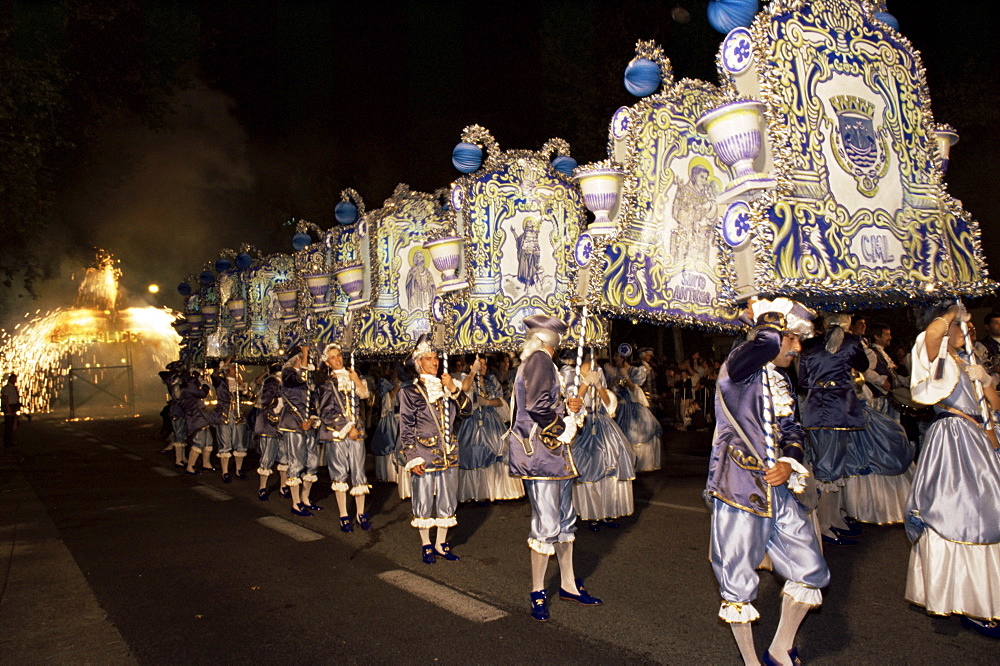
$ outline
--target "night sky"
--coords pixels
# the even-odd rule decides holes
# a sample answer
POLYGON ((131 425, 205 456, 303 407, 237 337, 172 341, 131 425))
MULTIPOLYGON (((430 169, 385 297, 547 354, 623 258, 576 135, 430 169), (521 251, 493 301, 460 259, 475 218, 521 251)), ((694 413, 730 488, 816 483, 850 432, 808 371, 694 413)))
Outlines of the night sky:
MULTIPOLYGON (((75 227, 74 244, 102 246, 120 256, 128 288, 138 294, 151 280, 165 287, 156 303, 180 306, 174 287, 187 273, 196 273, 223 248, 249 241, 266 252, 290 251, 291 230, 281 223, 298 216, 329 227, 340 190, 353 186, 371 209, 378 208, 399 181, 428 193, 458 177, 449 159, 464 126, 476 123, 488 127, 503 149, 537 149, 552 136, 568 140, 579 163, 604 159, 609 117, 617 107, 636 102, 621 83, 637 39, 656 39, 671 60, 676 76, 715 81, 715 53, 723 37, 708 26, 704 0, 473 3, 453 1, 396 3, 242 2, 223 0, 196 4, 146 3, 158 10, 191 14, 199 48, 195 84, 172 99, 176 111, 164 129, 153 131, 124 119, 101 128, 88 169, 64 184, 61 203, 75 227), (680 25, 670 17, 677 5, 690 11, 690 22, 680 25)), ((981 223, 990 264, 1000 263, 1000 229, 994 229, 998 206, 991 192, 997 151, 996 39, 990 3, 966 2, 934 3, 890 0, 888 9, 899 19, 902 33, 923 53, 937 122, 951 123, 962 137, 952 153, 949 189, 981 223)))

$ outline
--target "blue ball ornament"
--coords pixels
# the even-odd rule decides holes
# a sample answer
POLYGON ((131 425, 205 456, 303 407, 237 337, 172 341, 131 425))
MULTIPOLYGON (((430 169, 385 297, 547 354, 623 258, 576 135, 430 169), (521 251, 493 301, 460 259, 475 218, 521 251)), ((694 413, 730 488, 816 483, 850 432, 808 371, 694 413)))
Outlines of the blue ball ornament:
POLYGON ((306 233, 297 233, 293 236, 292 243, 293 249, 296 251, 300 251, 312 243, 312 239, 310 235, 306 233))
POLYGON ((248 253, 244 252, 237 255, 235 259, 235 263, 236 267, 240 270, 244 270, 250 267, 253 261, 251 256, 248 253))
POLYGON ((187 282, 183 282, 178 285, 177 290, 179 294, 183 296, 190 296, 193 290, 191 285, 187 282))
POLYGON ((221 274, 229 270, 232 266, 232 262, 227 258, 224 257, 217 260, 215 267, 216 272, 221 274))
POLYGON ((568 176, 573 176, 573 170, 577 167, 578 163, 576 160, 569 156, 558 156, 553 159, 551 163, 554 169, 568 176))
POLYGON ((738 27, 750 27, 751 24, 759 9, 759 0, 710 0, 707 10, 709 22, 714 29, 722 34, 726 34, 738 27))
POLYGON ((895 16, 885 11, 879 11, 874 14, 875 18, 881 21, 898 32, 899 30, 899 23, 895 16))
POLYGON ((638 97, 643 97, 653 94, 661 85, 661 73, 659 65, 646 58, 638 58, 629 63, 624 73, 624 84, 629 93, 638 97))
POLYGON ((358 210, 356 205, 349 201, 340 201, 335 207, 335 218, 338 223, 342 225, 350 225, 356 221, 358 214, 358 210))
POLYGON ((214 282, 215 278, 215 273, 211 271, 207 270, 201 273, 199 277, 199 282, 203 285, 210 285, 214 282))
POLYGON ((483 151, 479 146, 471 143, 461 142, 454 148, 452 156, 452 162, 456 169, 461 172, 466 174, 475 172, 481 167, 483 160, 483 151))

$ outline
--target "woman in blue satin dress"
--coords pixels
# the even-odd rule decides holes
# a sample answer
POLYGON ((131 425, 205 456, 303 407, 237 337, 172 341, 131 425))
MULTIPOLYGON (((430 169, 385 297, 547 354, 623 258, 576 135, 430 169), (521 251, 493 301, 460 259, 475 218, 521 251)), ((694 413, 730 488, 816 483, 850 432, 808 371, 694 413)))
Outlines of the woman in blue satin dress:
POLYGON ((523 482, 510 476, 506 452, 507 444, 505 434, 508 428, 500 419, 497 409, 504 405, 500 383, 493 374, 487 374, 487 362, 485 358, 477 358, 472 363, 468 377, 456 375, 473 404, 473 414, 459 425, 457 436, 459 443, 459 479, 458 500, 483 502, 513 500, 524 496, 523 482))
POLYGON ((917 338, 912 354, 911 392, 916 402, 933 405, 937 417, 927 430, 906 506, 906 532, 912 544, 906 588, 906 599, 936 615, 963 614, 963 623, 985 634, 1000 638, 1000 454, 992 425, 984 422, 984 411, 988 418, 1000 405, 1000 396, 991 384, 988 372, 966 353, 966 312, 960 303, 945 309, 942 305, 925 313, 926 329, 917 338))
MULTIPOLYGON (((580 381, 578 394, 584 401, 585 420, 572 445, 573 460, 579 474, 573 484, 573 502, 580 519, 588 521, 591 531, 597 531, 601 525, 612 528, 620 527, 613 519, 633 514, 634 504, 632 484, 635 477, 635 454, 624 434, 613 418, 618 404, 614 393, 609 391, 604 374, 594 363, 589 352, 580 367, 580 381)), ((572 388, 576 372, 574 366, 564 366, 561 371, 564 385, 572 388)))
POLYGON ((398 400, 397 396, 400 386, 400 381, 397 376, 397 370, 395 366, 389 366, 385 376, 379 378, 376 388, 381 399, 381 407, 380 418, 374 430, 370 446, 375 459, 375 469, 376 479, 381 482, 397 483, 397 470, 392 460, 396 447, 398 436, 398 400))
POLYGON ((619 403, 615 420, 633 447, 637 458, 636 471, 653 471, 661 468, 661 442, 662 428, 650 409, 648 400, 641 387, 646 381, 650 368, 644 364, 631 365, 628 360, 616 353, 613 364, 608 364, 605 368, 609 384, 615 387, 619 403))

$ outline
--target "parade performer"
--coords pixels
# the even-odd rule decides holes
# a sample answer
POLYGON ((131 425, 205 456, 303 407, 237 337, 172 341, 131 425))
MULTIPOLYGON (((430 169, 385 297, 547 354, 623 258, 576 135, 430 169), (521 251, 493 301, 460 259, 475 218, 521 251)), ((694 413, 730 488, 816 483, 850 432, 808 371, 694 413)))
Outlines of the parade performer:
POLYGON ((745 664, 757 664, 751 623, 760 616, 753 604, 760 580, 755 568, 769 555, 775 572, 785 579, 780 623, 764 659, 768 663, 790 664, 796 660, 794 637, 808 610, 823 603, 820 589, 829 583, 829 572, 806 509, 798 499, 808 501, 806 483, 809 473, 802 463, 805 434, 794 415, 795 400, 785 368, 790 366, 801 347, 799 339, 812 335, 811 311, 785 297, 771 301, 763 300, 752 303, 750 314, 756 325, 746 340, 733 349, 719 371, 716 398, 716 424, 706 492, 712 503, 711 560, 723 600, 718 616, 730 625, 745 664))
POLYGON ((642 387, 650 381, 651 368, 647 364, 631 365, 628 358, 616 353, 614 363, 606 368, 609 382, 617 386, 618 408, 615 420, 632 444, 637 458, 636 471, 653 471, 661 468, 661 442, 662 428, 650 409, 650 404, 642 387))
POLYGON ((217 399, 215 414, 217 423, 216 428, 218 443, 218 453, 221 465, 223 483, 230 483, 232 479, 229 470, 230 458, 234 458, 234 473, 237 478, 243 480, 247 478, 242 468, 247 452, 247 445, 245 435, 245 423, 241 416, 239 401, 241 393, 245 395, 249 389, 239 376, 238 367, 229 357, 213 375, 212 379, 217 399))
POLYGON ((988 635, 1000 638, 1000 453, 990 411, 1000 408, 1000 396, 992 385, 988 371, 969 356, 964 327, 969 317, 960 303, 927 308, 920 323, 925 330, 919 334, 912 351, 911 389, 914 401, 935 406, 936 419, 927 430, 906 506, 906 532, 912 544, 906 587, 906 599, 935 615, 962 614, 964 623, 988 635))
POLYGON ((172 432, 172 446, 175 458, 175 466, 179 468, 186 467, 184 452, 188 435, 186 425, 183 408, 181 406, 181 395, 185 374, 182 361, 177 360, 170 363, 166 366, 165 374, 161 372, 161 377, 166 387, 169 398, 168 403, 172 432))
MULTIPOLYGON (((613 392, 609 391, 604 373, 594 362, 592 352, 587 352, 580 368, 579 396, 583 399, 584 422, 572 444, 573 461, 579 474, 573 485, 573 501, 575 509, 582 520, 588 521, 590 530, 597 531, 601 524, 611 528, 620 527, 613 519, 633 514, 634 502, 632 486, 635 476, 635 454, 624 434, 613 419, 617 406, 617 400, 613 392)), ((561 371, 564 386, 572 386, 576 369, 566 366, 561 371)))
POLYGON ((894 389, 904 386, 896 374, 896 366, 888 353, 888 348, 891 343, 891 328, 885 323, 875 323, 868 327, 870 339, 870 344, 866 352, 869 360, 869 368, 864 372, 864 376, 873 394, 872 407, 898 421, 900 420, 900 413, 889 400, 888 396, 894 389))
POLYGON ((573 503, 573 481, 577 474, 569 446, 577 432, 576 413, 582 408, 582 400, 576 396, 563 400, 559 377, 553 359, 561 337, 568 329, 564 322, 538 313, 524 318, 525 342, 514 384, 512 425, 509 442, 511 475, 522 479, 531 505, 531 527, 528 540, 531 556, 531 617, 543 622, 549 618, 545 580, 548 562, 552 553, 557 556, 561 581, 560 598, 588 605, 601 605, 601 600, 589 594, 574 573, 573 553, 576 525, 576 513, 573 503))
POLYGON ((267 486, 269 477, 273 472, 272 468, 276 463, 279 474, 279 494, 283 497, 291 497, 290 492, 287 487, 287 464, 281 434, 278 427, 284 402, 281 397, 281 364, 275 363, 269 366, 268 371, 262 382, 257 401, 257 413, 254 426, 254 433, 257 438, 260 457, 258 472, 260 483, 258 493, 259 501, 268 501, 269 493, 267 486))
POLYGON ((398 393, 401 385, 395 366, 388 366, 385 376, 379 378, 376 387, 380 397, 380 417, 376 425, 371 442, 371 450, 375 458, 375 470, 376 480, 382 482, 397 483, 398 478, 396 466, 393 462, 393 457, 396 447, 398 435, 398 393))
POLYGON ((467 376, 455 378, 462 382, 462 388, 472 403, 473 413, 471 417, 462 421, 458 429, 459 452, 459 501, 495 501, 516 499, 524 496, 523 485, 520 480, 510 476, 507 458, 506 425, 501 422, 497 410, 504 405, 500 384, 493 375, 487 373, 487 360, 481 357, 474 360, 467 376))
POLYGON ((287 484, 291 494, 292 502, 291 513, 306 518, 322 508, 312 503, 309 496, 312 485, 317 480, 318 454, 316 439, 311 431, 316 424, 310 413, 310 388, 308 379, 309 363, 308 357, 309 347, 296 345, 286 355, 286 361, 281 371, 281 395, 283 406, 278 428, 285 443, 288 467, 287 484))
POLYGON ((211 391, 209 384, 204 380, 202 372, 193 368, 187 375, 180 392, 180 403, 185 419, 185 425, 191 445, 186 466, 186 474, 198 474, 199 470, 194 468, 199 456, 203 457, 201 471, 214 471, 210 458, 213 447, 213 435, 214 415, 206 410, 204 401, 211 391))
POLYGON ((348 490, 355 499, 357 522, 364 531, 372 528, 369 517, 365 510, 365 497, 370 489, 365 472, 365 460, 364 431, 360 419, 359 399, 365 399, 368 395, 368 386, 353 369, 345 369, 342 351, 339 345, 329 343, 324 350, 324 362, 329 371, 325 379, 318 387, 318 415, 321 422, 319 440, 326 442, 326 460, 339 511, 341 531, 353 532, 353 522, 348 513, 347 500, 348 490))
POLYGON ((841 513, 842 497, 841 491, 847 476, 847 458, 853 436, 866 427, 861 403, 856 393, 853 373, 868 370, 869 362, 859 337, 848 332, 851 318, 846 314, 828 314, 823 318, 827 329, 824 336, 810 339, 804 343, 799 369, 799 382, 806 395, 801 407, 802 426, 806 431, 813 473, 821 488, 817 514, 824 542, 836 545, 856 545, 856 541, 848 537, 857 536, 860 531, 845 524, 841 513))
POLYGON ((400 443, 402 454, 406 461, 405 471, 411 475, 413 519, 410 524, 419 530, 422 548, 422 561, 433 565, 438 557, 450 561, 458 560, 447 541, 447 529, 456 525, 458 448, 455 424, 460 411, 464 417, 472 413, 470 401, 447 373, 437 377, 439 358, 424 334, 418 341, 412 357, 418 377, 414 382, 400 390, 400 443), (437 526, 436 542, 431 545, 430 528, 437 526))

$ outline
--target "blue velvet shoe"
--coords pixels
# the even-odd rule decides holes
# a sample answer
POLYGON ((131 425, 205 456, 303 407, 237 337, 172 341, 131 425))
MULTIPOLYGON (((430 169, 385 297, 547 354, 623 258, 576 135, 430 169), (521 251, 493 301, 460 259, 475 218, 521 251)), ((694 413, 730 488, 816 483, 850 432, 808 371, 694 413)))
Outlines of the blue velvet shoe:
MULTIPOLYGON (((765 651, 762 655, 760 661, 763 666, 779 666, 779 663, 770 655, 769 651, 765 651)), ((797 648, 793 648, 788 651, 788 656, 793 666, 801 666, 801 659, 800 661, 797 648)))
POLYGON ((224 473, 222 476, 222 481, 225 483, 231 483, 232 479, 231 475, 228 473, 224 473))
POLYGON ((371 529, 372 525, 369 515, 367 513, 357 514, 357 521, 359 525, 363 531, 367 531, 371 529))
POLYGON ((279 495, 284 498, 291 498, 290 488, 286 486, 281 486, 278 490, 279 495))
POLYGON ((1000 639, 1000 622, 994 621, 986 621, 970 618, 966 616, 961 616, 961 622, 964 627, 971 629, 991 638, 1000 639))
POLYGON ((297 516, 304 517, 309 517, 314 515, 303 505, 299 504, 300 505, 293 505, 290 512, 297 516))
POLYGON ((260 501, 264 502, 265 501, 269 501, 269 491, 265 488, 263 489, 259 489, 258 493, 258 497, 260 501))
POLYGON ((548 621, 550 616, 547 604, 547 595, 546 591, 543 590, 530 593, 531 605, 531 617, 536 620, 542 622, 548 621))
POLYGON ((448 543, 442 543, 437 547, 435 549, 435 556, 442 558, 447 561, 459 561, 461 558, 452 552, 448 543))
POLYGON ((340 531, 347 533, 353 533, 353 522, 351 518, 347 516, 340 516, 340 531))
POLYGON ((836 536, 841 537, 856 537, 861 535, 861 531, 860 527, 856 526, 852 526, 848 529, 844 529, 833 527, 832 526, 831 530, 836 536))
POLYGON ((321 506, 313 503, 309 503, 311 504, 304 504, 305 507, 311 511, 321 511, 324 509, 321 506))
POLYGON ((603 604, 601 599, 589 595, 584 586, 581 579, 577 578, 575 582, 579 592, 580 593, 575 595, 565 591, 561 587, 559 594, 559 598, 563 600, 574 601, 586 605, 594 606, 603 604))
POLYGON ((610 519, 606 519, 602 521, 602 525, 607 528, 616 529, 620 528, 620 524, 610 519))
POLYGON ((822 535, 822 542, 826 544, 842 546, 850 546, 857 545, 858 541, 854 539, 839 537, 830 537, 826 535, 822 535))
POLYGON ((436 558, 434 548, 432 545, 423 545, 422 548, 422 559, 423 563, 428 564, 435 564, 436 558))
POLYGON ((595 532, 599 531, 600 527, 600 523, 597 521, 589 521, 588 524, 588 529, 593 532, 595 532))
POLYGON ((235 473, 235 478, 239 480, 247 480, 247 476, 245 472, 241 470, 240 470, 235 473))

